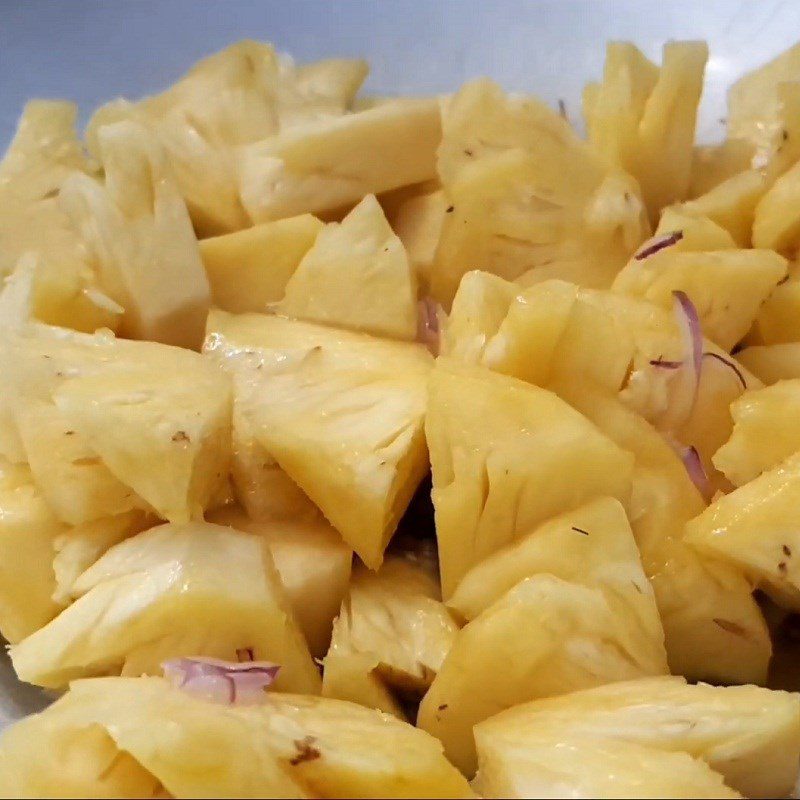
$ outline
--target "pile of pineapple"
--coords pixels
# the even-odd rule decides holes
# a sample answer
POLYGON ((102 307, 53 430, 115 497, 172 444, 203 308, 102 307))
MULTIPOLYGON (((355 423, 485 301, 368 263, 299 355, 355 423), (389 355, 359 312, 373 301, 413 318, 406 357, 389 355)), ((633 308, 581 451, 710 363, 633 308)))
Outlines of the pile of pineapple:
POLYGON ((800 660, 771 671, 772 650, 800 611, 800 122, 800 45, 735 84, 730 93, 727 140, 699 148, 693 141, 707 52, 700 42, 669 43, 658 67, 630 43, 609 44, 604 75, 584 91, 585 140, 563 117, 533 98, 507 94, 489 80, 471 81, 450 97, 387 99, 358 96, 367 68, 360 60, 332 60, 299 66, 267 45, 247 41, 203 60, 166 92, 137 102, 117 100, 95 111, 82 141, 75 132, 76 108, 64 102, 32 101, 0 167, 0 620, 18 679, 61 694, 45 711, 15 724, 0 737, 0 795, 22 797, 780 797, 792 793, 800 764, 800 697, 782 688, 800 660), (230 683, 230 697, 198 692, 187 664, 211 665, 230 683), (253 702, 239 702, 236 687, 251 663, 275 682, 253 702))

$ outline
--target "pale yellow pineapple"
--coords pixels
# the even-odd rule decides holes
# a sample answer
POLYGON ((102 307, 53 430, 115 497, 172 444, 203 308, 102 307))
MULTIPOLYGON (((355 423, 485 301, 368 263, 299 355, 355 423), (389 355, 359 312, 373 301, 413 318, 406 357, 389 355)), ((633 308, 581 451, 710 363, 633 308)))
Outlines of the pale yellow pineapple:
POLYGON ((34 252, 29 252, 20 258, 12 272, 3 279, 0 290, 0 327, 5 328, 18 329, 25 326, 33 317, 34 285, 38 263, 38 258, 34 252))
POLYGON ((771 384, 784 379, 800 378, 800 343, 791 342, 764 346, 749 346, 736 355, 739 362, 766 384, 771 384))
POLYGON ((717 144, 695 145, 693 152, 689 191, 689 197, 697 197, 704 194, 733 176, 749 169, 756 151, 755 143, 743 138, 728 138, 717 144))
POLYGON ((243 148, 239 168, 239 189, 243 205, 253 222, 263 222, 307 212, 316 214, 351 206, 368 194, 376 194, 432 179, 436 171, 436 150, 441 137, 440 113, 437 98, 404 98, 381 101, 365 109, 326 118, 315 125, 310 124, 290 127, 276 135, 243 148))
POLYGON ((320 658, 327 650, 330 642, 332 626, 348 587, 351 572, 352 550, 342 540, 339 534, 323 519, 280 521, 253 521, 239 508, 232 506, 209 513, 208 521, 260 536, 267 544, 296 619, 307 640, 311 654, 320 658))
MULTIPOLYGON (((571 789, 574 781, 588 789, 586 796, 632 796, 616 793, 603 773, 592 775, 598 763, 592 751, 612 746, 611 755, 623 786, 639 777, 642 783, 639 796, 654 796, 650 774, 639 770, 639 748, 675 754, 685 753, 719 773, 732 791, 709 794, 709 776, 696 768, 701 796, 732 797, 737 792, 752 798, 789 796, 796 779, 800 742, 800 712, 797 695, 750 686, 716 687, 704 684, 690 685, 679 677, 659 677, 619 683, 517 706, 476 726, 475 736, 480 756, 485 748, 490 759, 506 750, 513 753, 531 744, 531 752, 538 755, 539 763, 531 778, 542 782, 541 789, 554 788, 550 782, 561 777, 571 789), (634 745, 625 764, 613 743, 634 745), (570 763, 560 749, 571 745, 575 756, 570 763), (584 747, 588 747, 588 769, 584 771, 584 747), (612 793, 594 795, 605 784, 612 793), (548 761, 545 749, 549 741, 553 761, 548 761), (557 767, 553 775, 548 768, 551 763, 557 767), (595 791, 594 777, 602 781, 595 791)), ((670 761, 663 761, 663 769, 670 769, 670 761)))
POLYGON ((237 402, 251 427, 252 435, 319 508, 367 565, 376 570, 390 537, 427 468, 423 423, 426 399, 426 380, 433 359, 421 345, 386 341, 363 335, 267 315, 231 315, 214 311, 209 321, 206 352, 237 376, 237 402))
MULTIPOLYGON (((546 573, 524 579, 461 630, 419 709, 418 726, 442 739, 447 757, 469 776, 475 774, 476 762, 472 726, 502 710, 527 701, 614 681, 668 672, 662 639, 634 623, 627 601, 600 587, 581 586, 546 573)), ((646 580, 639 569, 639 580, 646 580)))
POLYGON ((130 338, 148 339, 188 347, 199 347, 210 300, 210 289, 186 207, 174 181, 164 149, 146 128, 135 122, 124 120, 97 130, 99 153, 106 179, 103 184, 84 174, 74 174, 62 186, 60 200, 70 217, 74 229, 80 233, 103 291, 126 309, 119 329, 130 338))
POLYGON ((255 660, 268 660, 281 665, 276 687, 313 693, 319 690, 319 677, 283 589, 267 546, 260 538, 206 523, 192 523, 183 526, 165 525, 134 536, 112 547, 73 583, 72 592, 79 598, 53 621, 12 648, 12 662, 21 680, 57 689, 75 678, 120 672, 124 675, 160 674, 162 661, 178 656, 204 655, 235 661, 237 650, 250 649, 255 660))
POLYGON ((312 246, 323 224, 309 213, 259 225, 239 231, 202 240, 199 244, 201 256, 211 287, 212 301, 216 307, 235 313, 254 311, 264 311, 269 304, 278 302, 283 297, 287 283, 305 255, 312 246))
POLYGON ((392 226, 403 244, 418 277, 424 285, 428 284, 437 246, 445 216, 448 212, 449 204, 442 190, 438 189, 427 193, 414 195, 404 201, 393 215, 388 215, 392 226))
MULTIPOLYGON (((674 232, 680 232, 680 239, 669 246, 670 252, 719 250, 735 249, 737 245, 729 231, 706 216, 691 212, 684 203, 664 208, 660 216, 657 228, 653 236, 654 240, 674 232)), ((648 243, 644 243, 640 251, 644 249, 648 243)))
POLYGON ((753 345, 769 345, 800 341, 800 278, 796 263, 790 263, 788 276, 782 280, 762 305, 754 324, 746 339, 747 343, 753 345))
POLYGON ((791 255, 794 253, 800 240, 800 216, 795 209, 800 198, 800 165, 795 165, 779 178, 775 182, 761 198, 756 206, 753 224, 753 243, 755 247, 768 248, 791 255))
POLYGON ((403 720, 407 720, 407 715, 395 694, 382 677, 377 669, 381 666, 380 656, 373 653, 340 653, 329 651, 324 661, 322 696, 351 702, 370 709, 375 709, 403 720))
POLYGON ((662 66, 657 69, 634 45, 624 42, 613 42, 607 45, 605 70, 602 83, 587 86, 584 97, 584 110, 589 140, 609 162, 627 171, 638 180, 651 218, 655 221, 661 208, 686 197, 689 189, 696 119, 708 49, 704 42, 669 42, 663 47, 662 66))
POLYGON ((610 441, 589 422, 552 393, 485 369, 463 366, 454 361, 439 359, 431 377, 425 430, 430 450, 433 478, 433 490, 443 594, 448 600, 466 572, 475 564, 550 517, 599 496, 608 495, 627 500, 633 458, 610 441))
POLYGON ((488 80, 469 82, 443 107, 443 137, 438 166, 446 198, 453 209, 445 218, 431 274, 431 291, 436 298, 449 307, 462 276, 470 270, 482 269, 512 280, 532 270, 543 277, 563 277, 590 285, 607 285, 649 230, 636 184, 629 176, 608 168, 559 116, 532 98, 510 98, 488 80))
POLYGON ((800 453, 796 452, 776 466, 762 473, 729 494, 718 497, 713 504, 686 525, 686 540, 701 551, 729 562, 745 572, 755 584, 774 596, 777 602, 794 610, 800 609, 800 569, 796 564, 800 550, 800 540, 794 520, 800 486, 800 453))
POLYGON ((413 341, 417 334, 417 284, 416 277, 402 242, 390 227, 375 196, 367 195, 340 223, 332 222, 325 226, 286 284, 285 295, 275 309, 286 316, 392 338, 413 341))
POLYGON ((323 695, 347 699, 349 681, 340 688, 338 682, 351 671, 345 669, 347 659, 366 666, 363 683, 370 686, 376 680, 407 695, 420 697, 429 687, 451 647, 458 631, 458 626, 442 603, 438 582, 418 561, 401 556, 394 556, 387 559, 376 574, 356 566, 349 590, 334 626, 331 647, 325 660, 323 695), (333 673, 328 675, 328 660, 335 662, 333 673))

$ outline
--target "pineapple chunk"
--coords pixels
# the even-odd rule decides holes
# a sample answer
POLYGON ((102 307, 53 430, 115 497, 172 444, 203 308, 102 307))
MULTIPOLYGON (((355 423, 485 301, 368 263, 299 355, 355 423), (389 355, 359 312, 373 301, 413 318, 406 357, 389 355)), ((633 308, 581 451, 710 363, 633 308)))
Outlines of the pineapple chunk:
POLYGON ((797 212, 796 207, 800 198, 800 164, 796 164, 777 180, 760 199, 755 209, 752 233, 754 247, 769 248, 790 255, 794 253, 800 240, 800 216, 797 212))
POLYGON ((506 738, 499 741, 490 736, 480 739, 478 774, 472 784, 482 797, 491 798, 606 798, 610 800, 652 798, 742 798, 741 794, 726 786, 721 775, 713 770, 703 761, 683 752, 667 752, 628 741, 600 740, 591 735, 577 734, 561 737, 556 743, 550 729, 539 735, 527 731, 523 745, 506 738))
POLYGON ((739 362, 766 384, 771 384, 784 379, 800 378, 800 343, 791 342, 766 346, 754 346, 746 348, 736 355, 739 362))
POLYGON ((704 335, 725 350, 730 350, 747 332, 753 323, 762 304, 787 272, 787 261, 770 250, 725 250, 713 252, 674 252, 671 247, 643 259, 631 261, 618 275, 613 284, 613 290, 645 299, 667 309, 673 307, 673 291, 683 290, 697 308, 704 335))
POLYGON ((782 381, 766 388, 748 391, 737 399, 731 406, 734 428, 731 437, 715 454, 714 463, 735 486, 741 486, 764 472, 777 466, 786 458, 800 450, 800 379, 782 381))
POLYGON ((322 691, 322 696, 351 702, 370 709, 374 709, 407 721, 405 711, 393 692, 381 676, 378 670, 381 663, 379 656, 371 653, 341 653, 330 650, 325 658, 322 691))
POLYGON ((446 215, 431 274, 432 294, 449 308, 463 274, 478 267, 512 280, 532 270, 543 277, 567 277, 591 285, 608 285, 615 274, 646 235, 648 229, 635 180, 608 168, 559 116, 533 98, 508 98, 494 83, 484 80, 466 84, 445 106, 443 116, 443 139, 439 157, 439 172, 452 212, 446 215))
POLYGON ((587 420, 549 392, 505 376, 439 359, 431 377, 426 428, 433 474, 433 492, 444 598, 449 598, 464 575, 472 566, 551 516, 604 494, 627 500, 633 459, 600 433, 587 420))
POLYGON ((702 513, 686 525, 686 540, 704 552, 729 561, 744 571, 752 580, 774 596, 777 602, 794 610, 800 610, 800 567, 795 564, 800 553, 800 528, 796 523, 797 498, 800 491, 800 453, 795 452, 792 456, 729 494, 720 497, 702 513))
POLYGON ((704 42, 669 42, 663 47, 662 66, 657 69, 633 44, 622 42, 608 43, 603 83, 587 87, 584 109, 589 140, 607 160, 632 174, 639 182, 651 219, 655 221, 661 208, 686 197, 689 189, 696 119, 708 49, 704 42))
POLYGON ((88 142, 91 149, 97 152, 97 130, 103 125, 122 119, 136 119, 151 128, 164 147, 196 228, 206 237, 247 227, 251 222, 239 196, 239 154, 242 147, 267 138, 285 129, 312 123, 320 124, 340 115, 348 108, 366 75, 367 67, 364 61, 337 59, 296 67, 290 59, 278 56, 271 45, 245 39, 199 62, 176 84, 161 94, 134 104, 118 101, 98 109, 89 125, 88 142))
MULTIPOLYGON (((393 557, 386 560, 376 574, 362 567, 355 570, 348 595, 334 624, 331 646, 326 661, 323 688, 325 696, 339 697, 335 669, 332 677, 327 674, 328 659, 339 660, 354 656, 369 669, 367 674, 404 693, 420 696, 428 689, 454 641, 458 627, 441 601, 438 581, 425 574, 424 567, 403 557, 393 557)), ((370 683, 369 677, 365 677, 364 683, 370 683)))
POLYGON ((442 740, 448 758, 469 776, 477 769, 472 726, 502 710, 530 700, 614 681, 668 672, 662 639, 639 627, 627 602, 610 591, 570 583, 547 573, 523 580, 461 630, 419 709, 418 725, 442 740))
POLYGON ((693 153, 689 197, 697 197, 704 194, 730 178, 750 168, 756 149, 754 143, 742 138, 728 138, 719 144, 695 146, 693 153))
POLYGON ((305 255, 312 246, 323 224, 309 213, 298 216, 259 225, 240 231, 203 240, 199 244, 201 255, 211 287, 212 299, 216 307, 235 313, 265 310, 269 304, 278 302, 284 295, 286 285, 305 255))
POLYGON ((332 222, 324 228, 287 283, 284 297, 276 309, 287 316, 393 338, 414 341, 417 334, 417 291, 416 278, 402 243, 387 222, 380 205, 374 195, 367 195, 340 223, 332 222))
POLYGON ((367 194, 376 194, 428 180, 435 176, 435 157, 441 134, 440 114, 436 98, 422 99, 405 98, 382 101, 367 109, 321 120, 318 125, 297 126, 243 148, 239 170, 241 200, 253 222, 264 222, 307 212, 314 213, 327 212, 354 204, 367 194))
POLYGON ((442 190, 438 190, 413 196, 404 201, 390 218, 391 224, 401 241, 420 281, 426 286, 429 282, 436 249, 444 220, 449 208, 449 203, 442 190))
POLYGON ((189 347, 200 346, 210 299, 210 290, 188 213, 171 174, 163 149, 147 130, 136 122, 123 121, 100 128, 97 134, 106 183, 101 184, 86 175, 74 174, 61 188, 61 200, 76 230, 80 231, 104 290, 126 309, 120 331, 129 338, 141 338, 189 347))
POLYGON ((368 336, 265 315, 232 315, 213 311, 205 350, 229 372, 238 373, 237 400, 251 425, 254 437, 311 499, 369 567, 377 569, 397 524, 427 468, 423 423, 426 398, 426 379, 433 359, 422 346, 376 339, 368 336))
POLYGON ((789 274, 773 291, 762 305, 752 329, 747 338, 748 344, 770 345, 800 341, 800 277, 796 264, 791 264, 789 270, 789 274))
MULTIPOLYGON (((751 686, 717 687, 703 684, 691 685, 679 677, 660 677, 617 683, 515 707, 476 726, 475 735, 479 753, 497 753, 502 748, 525 749, 530 740, 532 748, 543 760, 536 775, 547 787, 549 762, 541 749, 548 739, 556 765, 569 770, 566 776, 569 788, 586 778, 582 746, 589 745, 590 768, 597 763, 590 752, 597 744, 601 749, 613 742, 672 753, 685 753, 708 764, 732 789, 752 798, 788 796, 797 777, 797 763, 800 756, 800 709, 796 695, 751 686), (559 750, 574 740, 578 752, 570 764, 559 750)), ((621 769, 620 780, 631 780, 640 770, 634 749, 625 766, 615 758, 621 769)), ((712 796, 731 797, 730 792, 712 796)), ((643 783, 640 791, 647 792, 648 786, 643 783)))
POLYGON ((333 621, 347 590, 351 572, 352 551, 342 540, 338 533, 324 520, 259 522, 251 520, 237 507, 229 507, 212 513, 208 517, 209 521, 263 537, 269 549, 298 624, 305 636, 312 654, 319 657, 325 654, 330 643, 333 621))
POLYGON ((124 675, 159 674, 162 661, 177 656, 204 655, 234 660, 237 649, 250 648, 256 660, 270 660, 283 666, 275 685, 283 690, 319 691, 320 679, 305 642, 297 626, 266 545, 259 538, 207 523, 192 523, 184 526, 164 525, 128 539, 112 547, 72 585, 78 599, 50 623, 15 646, 10 657, 21 680, 53 688, 61 688, 74 678, 120 672, 124 675))
POLYGON ((60 604, 52 599, 57 584, 53 569, 53 543, 65 528, 51 512, 32 480, 29 470, 24 466, 11 464, 0 458, 0 632, 7 641, 15 644, 47 623, 60 611, 60 604))
POLYGON ((737 245, 730 233, 723 227, 706 216, 690 213, 683 204, 665 208, 661 214, 654 238, 676 231, 681 232, 681 238, 670 247, 671 252, 721 250, 735 249, 737 245))

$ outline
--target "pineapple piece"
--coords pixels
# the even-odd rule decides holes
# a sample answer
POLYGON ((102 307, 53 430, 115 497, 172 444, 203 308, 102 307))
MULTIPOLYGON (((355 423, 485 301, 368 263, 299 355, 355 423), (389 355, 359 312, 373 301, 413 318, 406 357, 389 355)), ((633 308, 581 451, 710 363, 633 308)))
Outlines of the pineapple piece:
POLYGON ((686 197, 689 190, 696 120, 708 50, 705 42, 670 42, 663 46, 662 67, 656 68, 632 43, 612 42, 607 45, 606 61, 602 84, 588 85, 584 109, 589 142, 611 163, 627 171, 638 180, 651 219, 655 221, 661 208, 686 197))
POLYGON ((636 184, 630 177, 608 168, 559 116, 533 98, 508 98, 493 82, 482 80, 466 84, 443 108, 443 141, 439 156, 439 171, 446 197, 454 210, 445 217, 431 275, 431 292, 449 308, 463 274, 478 267, 512 280, 528 272, 545 277, 563 277, 591 285, 607 285, 649 231, 636 184))
POLYGON ((441 188, 431 192, 410 197, 401 204, 394 215, 389 216, 392 227, 400 239, 419 280, 426 286, 429 282, 436 249, 446 215, 450 206, 441 188))
POLYGON ((563 580, 587 586, 607 589, 626 601, 641 628, 649 632, 654 641, 663 641, 663 633, 652 589, 643 572, 638 552, 624 508, 614 498, 600 498, 572 511, 554 518, 490 556, 467 573, 447 604, 467 620, 473 620, 522 580, 538 574, 552 574, 563 580))
POLYGON ((407 721, 406 714, 394 693, 381 676, 378 670, 381 663, 379 655, 369 653, 342 653, 329 651, 324 661, 322 696, 351 702, 370 709, 374 709, 407 721))
POLYGON ((387 222, 382 209, 374 195, 368 195, 339 223, 333 222, 326 225, 287 283, 284 297, 276 309, 287 316, 392 338, 415 341, 417 333, 417 291, 416 278, 402 243, 387 222))
POLYGON ((210 284, 213 303, 217 307, 233 313, 264 311, 269 304, 278 302, 283 297, 287 283, 314 242, 324 223, 307 213, 298 216, 259 225, 236 232, 202 240, 199 244, 201 255, 210 284))
POLYGON ((730 178, 749 169, 752 163, 756 149, 755 144, 745 138, 729 138, 720 143, 712 145, 698 145, 694 147, 688 197, 693 198, 704 194, 730 178))
POLYGON ((736 487, 755 479, 760 474, 777 466, 785 459, 800 450, 800 379, 781 381, 773 386, 747 391, 732 404, 731 409, 734 422, 732 437, 715 453, 714 463, 736 487))
POLYGON ((759 200, 754 213, 752 240, 755 247, 768 248, 791 255, 794 253, 800 240, 800 216, 795 209, 800 197, 800 164, 796 164, 778 179, 759 200))
MULTIPOLYGON (((737 245, 730 233, 723 227, 706 216, 692 213, 686 209, 685 204, 665 208, 662 212, 653 238, 657 239, 672 232, 679 231, 681 235, 680 239, 670 246, 670 252, 721 250, 735 249, 737 245)), ((641 249, 648 247, 646 242, 641 249)))
POLYGON ((579 377, 555 386, 560 395, 590 420, 615 443, 635 456, 632 495, 629 508, 629 517, 645 571, 652 584, 664 628, 667 654, 671 671, 698 680, 732 683, 765 683, 771 651, 769 633, 759 608, 752 596, 752 587, 739 570, 718 559, 699 554, 683 540, 683 525, 704 509, 704 503, 675 452, 651 425, 616 399, 594 388, 579 377))
MULTIPOLYGON (((706 763, 714 771, 721 774, 727 786, 749 798, 788 796, 797 777, 797 762, 800 755, 800 709, 797 695, 750 686, 718 687, 702 684, 690 685, 681 677, 658 677, 611 684, 573 694, 541 700, 510 709, 476 726, 475 736, 479 752, 497 753, 502 747, 525 748, 530 740, 532 752, 545 753, 540 749, 548 738, 555 764, 568 769, 568 785, 584 780, 582 745, 603 748, 612 742, 671 753, 683 752, 706 763), (570 765, 560 749, 573 740, 580 749, 570 765)), ((640 771, 634 749, 619 779, 629 780, 640 771)), ((549 760, 542 763, 538 777, 547 786, 549 760)), ((597 764, 590 751, 586 753, 591 765, 597 764)))
POLYGON ((5 639, 13 644, 23 639, 50 621, 60 611, 60 603, 52 599, 57 584, 53 571, 53 543, 65 528, 49 509, 33 481, 27 467, 10 463, 0 458, 0 632, 5 639))
POLYGON ((499 741, 490 736, 481 738, 479 748, 479 771, 472 784, 482 797, 491 798, 586 798, 605 798, 609 800, 651 798, 742 798, 741 794, 725 785, 723 778, 703 761, 683 752, 667 752, 628 741, 600 740, 591 735, 571 734, 556 743, 549 729, 538 736, 533 732, 527 733, 523 745, 506 738, 499 741))
POLYGON ((701 551, 730 562, 746 573, 755 584, 760 586, 780 604, 796 611, 800 609, 800 567, 796 566, 794 556, 800 553, 800 530, 795 522, 795 512, 800 484, 800 453, 796 453, 729 494, 721 496, 710 506, 687 524, 685 539, 701 551))
POLYGON ((263 537, 269 549, 295 617, 308 643, 312 655, 319 657, 324 655, 330 643, 333 622, 348 588, 351 573, 352 551, 342 540, 338 533, 325 520, 258 522, 250 519, 241 509, 232 506, 208 514, 208 521, 263 537))
POLYGON ((313 123, 320 124, 345 113, 368 72, 364 61, 335 59, 297 67, 290 59, 278 56, 271 45, 245 39, 199 62, 177 83, 161 94, 134 104, 118 101, 98 109, 90 123, 87 136, 90 149, 97 153, 97 130, 104 125, 122 119, 135 119, 151 128, 166 150, 171 166, 196 228, 204 237, 246 228, 251 222, 239 196, 239 153, 244 146, 273 136, 281 131, 313 123))
POLYGON ((772 384, 784 379, 800 378, 800 343, 791 342, 766 346, 754 346, 748 347, 738 353, 737 358, 739 362, 766 384, 772 384))
POLYGON ((105 181, 103 185, 84 174, 75 174, 62 185, 61 199, 75 229, 81 233, 103 289, 126 309, 121 324, 122 335, 188 347, 199 347, 210 300, 210 290, 188 213, 171 174, 163 148, 144 127, 130 120, 101 127, 97 134, 105 181))
POLYGON ((523 580, 461 630, 420 707, 418 725, 442 740, 447 757, 468 776, 475 775, 476 759, 472 726, 504 709, 534 699, 615 681, 668 672, 662 640, 637 625, 627 602, 613 593, 568 582, 547 573, 523 580))
POLYGON ((37 268, 37 259, 34 253, 28 253, 22 257, 9 275, 3 280, 0 292, 0 327, 18 330, 33 318, 34 284, 37 268))
POLYGON ((680 290, 685 292, 697 309, 704 335, 725 350, 730 350, 747 332, 753 323, 761 306, 787 272, 787 261, 770 250, 727 250, 707 252, 674 252, 671 247, 643 259, 633 259, 617 276, 612 287, 614 291, 640 297, 669 310, 673 304, 673 291, 680 290))
POLYGON ((770 345, 800 341, 800 280, 797 264, 791 264, 788 276, 783 279, 761 306, 756 320, 747 340, 749 344, 770 345))
POLYGON ((180 526, 167 524, 127 539, 111 548, 72 585, 78 599, 46 626, 14 646, 10 658, 21 680, 52 688, 61 688, 75 678, 120 672, 124 675, 159 674, 161 662, 176 656, 205 655, 234 661, 237 649, 251 649, 256 660, 270 660, 283 666, 275 684, 278 689, 319 692, 320 679, 289 605, 265 543, 257 537, 206 523, 192 523, 180 526))
POLYGON ((243 148, 239 168, 239 189, 242 203, 253 222, 263 222, 308 212, 316 214, 353 205, 367 194, 376 194, 429 180, 436 175, 435 155, 442 134, 437 98, 403 98, 380 101, 370 108, 320 120, 318 125, 297 126, 243 148))
POLYGON ((367 336, 267 315, 231 315, 214 311, 210 318, 206 352, 238 377, 236 390, 243 414, 250 422, 254 437, 311 499, 369 567, 377 570, 395 527, 427 469, 423 421, 426 399, 426 380, 433 359, 421 345, 384 341, 367 336))
POLYGON ((386 560, 377 574, 356 566, 348 593, 334 626, 331 647, 325 662, 326 667, 323 686, 326 696, 338 697, 336 669, 331 677, 327 675, 328 659, 345 659, 355 655, 363 665, 370 666, 368 673, 389 686, 405 694, 421 696, 429 687, 451 647, 459 628, 441 601, 438 580, 425 574, 424 568, 404 557, 393 557, 386 560))
POLYGON ((433 495, 444 598, 449 598, 464 575, 472 566, 554 514, 576 507, 594 497, 606 495, 627 500, 633 459, 600 433, 586 420, 549 392, 505 376, 440 358, 431 376, 426 429, 433 474, 433 495))

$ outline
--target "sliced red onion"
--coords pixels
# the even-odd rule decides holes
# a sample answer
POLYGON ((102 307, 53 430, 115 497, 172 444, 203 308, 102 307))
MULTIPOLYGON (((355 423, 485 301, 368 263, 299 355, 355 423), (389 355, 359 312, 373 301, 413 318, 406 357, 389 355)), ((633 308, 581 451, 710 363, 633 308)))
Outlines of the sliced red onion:
POLYGON ((213 702, 229 704, 252 704, 260 702, 264 699, 264 689, 274 682, 280 667, 269 662, 255 661, 236 663, 208 657, 184 657, 169 660, 161 664, 166 679, 175 686, 201 698, 213 702))
POLYGON ((733 372, 740 383, 743 389, 747 389, 747 382, 740 368, 732 361, 719 354, 712 352, 706 352, 702 354, 704 358, 709 357, 724 365, 733 372))
POLYGON ((638 261, 643 260, 666 248, 674 245, 683 238, 683 233, 680 229, 662 235, 654 239, 648 244, 634 255, 633 258, 638 261))
POLYGON ((683 361, 672 361, 660 358, 656 359, 651 359, 649 362, 650 365, 658 368, 673 370, 681 368, 683 365, 683 361))
POLYGON ((680 328, 688 356, 696 377, 695 384, 699 384, 703 353, 702 349, 703 341, 699 317, 696 308, 684 291, 673 291, 677 321, 680 328))
POLYGON ((439 313, 441 306, 430 298, 426 297, 418 302, 418 317, 417 340, 426 345, 433 355, 438 355, 440 342, 439 317, 439 313))
POLYGON ((689 476, 692 481, 706 502, 710 502, 713 491, 707 474, 704 468, 698 452, 694 446, 680 448, 679 454, 689 476))

